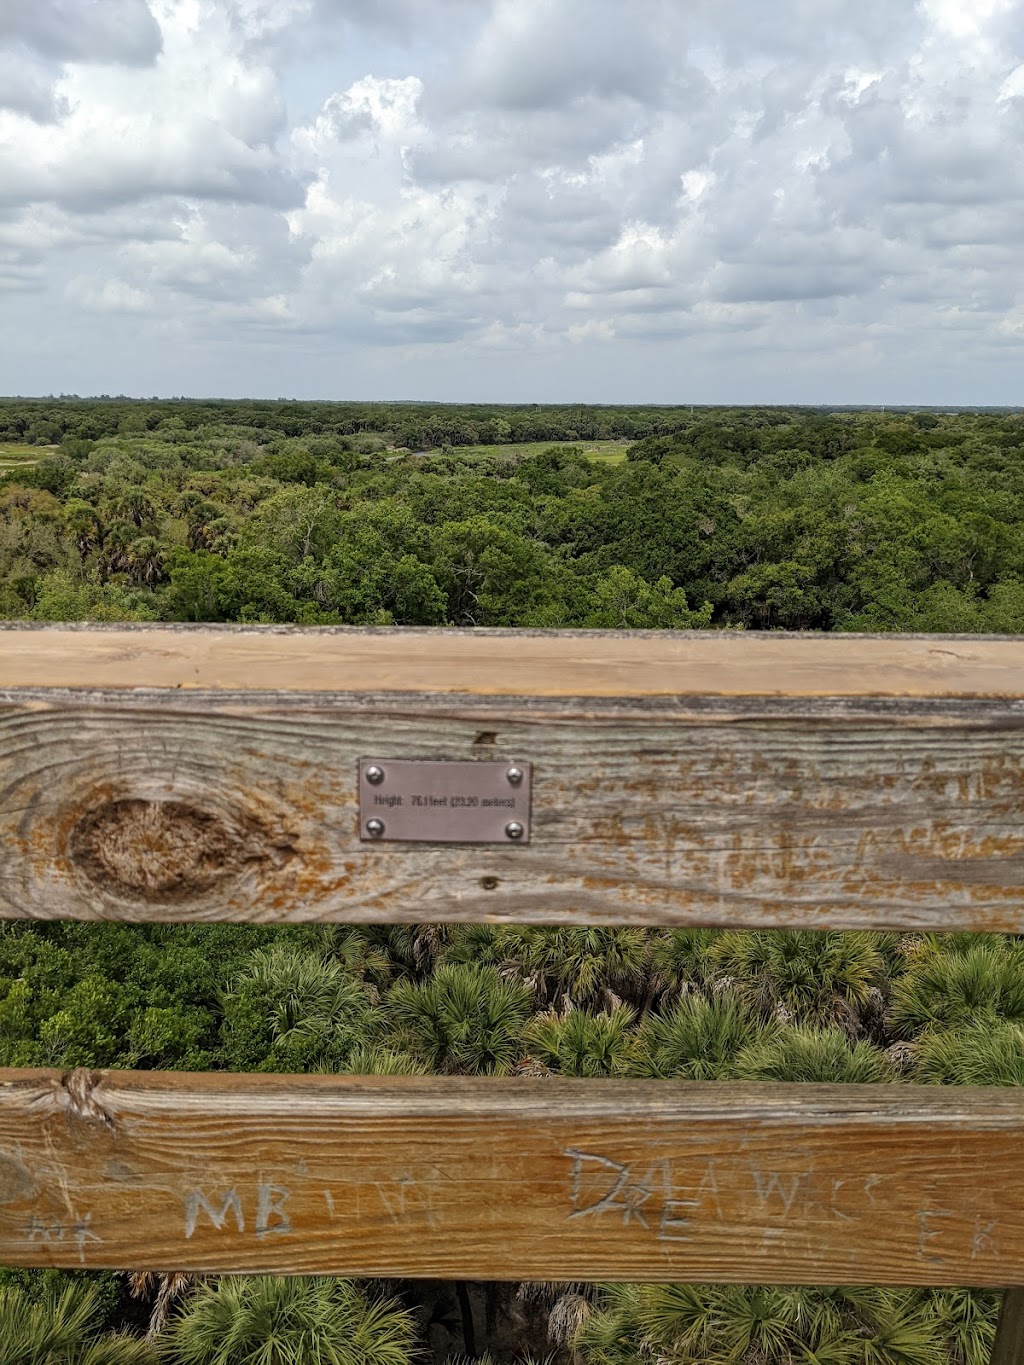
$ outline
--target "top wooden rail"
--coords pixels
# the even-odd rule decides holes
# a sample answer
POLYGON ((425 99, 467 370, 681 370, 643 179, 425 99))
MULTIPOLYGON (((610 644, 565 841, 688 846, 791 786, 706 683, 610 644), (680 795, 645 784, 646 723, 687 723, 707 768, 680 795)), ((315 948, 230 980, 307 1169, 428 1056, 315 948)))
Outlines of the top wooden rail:
POLYGON ((633 632, 581 632, 61 626, 0 629, 0 916, 188 920, 508 921, 1024 931, 1024 638, 633 632), (492 759, 533 764, 533 837, 528 846, 368 844, 358 836, 357 764, 366 758, 492 759))
POLYGON ((769 632, 557 631, 217 626, 0 626, 0 688, 102 690, 185 689, 214 692, 405 693, 488 697, 625 699, 727 697, 904 699, 953 698, 1024 699, 1024 638, 999 636, 856 635, 769 632))

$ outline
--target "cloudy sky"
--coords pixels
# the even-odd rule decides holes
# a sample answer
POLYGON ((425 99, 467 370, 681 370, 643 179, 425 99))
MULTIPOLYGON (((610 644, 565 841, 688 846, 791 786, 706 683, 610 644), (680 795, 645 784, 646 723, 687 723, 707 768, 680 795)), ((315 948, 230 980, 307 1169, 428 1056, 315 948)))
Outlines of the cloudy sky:
POLYGON ((246 0, 0 0, 0 392, 440 399, 474 401, 975 403, 1024 404, 1024 0, 246 0))

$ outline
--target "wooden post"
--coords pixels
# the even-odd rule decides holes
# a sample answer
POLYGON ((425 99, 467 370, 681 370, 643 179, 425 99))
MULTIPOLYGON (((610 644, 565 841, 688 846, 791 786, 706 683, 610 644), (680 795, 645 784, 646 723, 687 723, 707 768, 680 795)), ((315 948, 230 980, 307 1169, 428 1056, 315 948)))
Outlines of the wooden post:
POLYGON ((991 1365, 1021 1365, 1024 1360, 1024 1288, 1012 1288, 1005 1291, 991 1359, 991 1365))

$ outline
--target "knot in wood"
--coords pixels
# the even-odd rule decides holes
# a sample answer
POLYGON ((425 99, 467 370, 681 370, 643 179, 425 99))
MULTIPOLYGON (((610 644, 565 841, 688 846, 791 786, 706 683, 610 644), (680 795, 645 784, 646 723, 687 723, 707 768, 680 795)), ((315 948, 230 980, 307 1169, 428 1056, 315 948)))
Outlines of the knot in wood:
POLYGON ((101 1075, 86 1068, 79 1068, 61 1077, 62 1099, 63 1107, 68 1116, 86 1121, 99 1122, 109 1127, 113 1127, 113 1120, 96 1095, 96 1089, 101 1079, 101 1075))
POLYGON ((109 801, 84 817, 73 829, 70 842, 71 857, 81 871, 104 890, 126 898, 159 901, 182 899, 208 891, 214 884, 237 869, 243 839, 219 816, 179 800, 159 801, 132 798, 109 801))

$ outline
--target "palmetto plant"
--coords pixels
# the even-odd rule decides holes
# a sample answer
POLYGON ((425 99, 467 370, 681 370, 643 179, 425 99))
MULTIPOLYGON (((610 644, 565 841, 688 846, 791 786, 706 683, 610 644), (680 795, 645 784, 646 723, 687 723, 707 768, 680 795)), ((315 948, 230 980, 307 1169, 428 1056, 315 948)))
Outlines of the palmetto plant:
POLYGON ((910 963, 905 974, 894 986, 888 1014, 889 1027, 897 1037, 910 1038, 924 1030, 970 1027, 977 1022, 1007 1020, 1024 1023, 1024 943, 993 936, 969 940, 962 934, 946 940, 932 935, 910 963))
MULTIPOLYGON (((430 1069, 424 1061, 407 1053, 379 1045, 357 1046, 337 1070, 344 1074, 365 1075, 421 1075, 430 1074, 430 1069)), ((333 1071, 334 1067, 323 1069, 333 1071)))
POLYGON ((715 975, 715 965, 712 956, 712 947, 720 935, 717 930, 682 927, 654 933, 650 942, 650 972, 653 991, 672 1000, 691 991, 709 986, 715 975))
POLYGON ((892 1065, 881 1050, 864 1041, 851 1045, 845 1035, 837 1030, 817 1030, 809 1028, 788 1027, 782 1029, 773 1037, 758 1037, 736 1059, 734 1075, 741 1079, 760 1081, 863 1084, 892 1082, 895 1078, 892 1065))
POLYGON ((330 1278, 231 1277, 201 1284, 159 1340, 161 1359, 169 1365, 313 1365, 409 1365, 415 1359, 415 1327, 412 1315, 390 1300, 372 1302, 352 1281, 330 1278))
POLYGON ((222 996, 224 1053, 230 1065, 240 1069, 295 1070, 340 1066, 353 1048, 367 1042, 370 1029, 370 1001, 361 983, 347 973, 342 963, 313 954, 286 942, 252 952, 248 967, 234 981, 231 989, 222 996))
POLYGON ((964 1027, 938 1032, 926 1032, 913 1049, 912 1081, 925 1084, 1015 1086, 1024 1086, 1024 1024, 1003 1019, 992 1022, 975 1022, 964 1027))
POLYGON ((934 1321, 947 1346, 949 1359, 957 1365, 990 1365, 1001 1297, 997 1291, 982 1292, 965 1290, 942 1290, 918 1291, 923 1304, 924 1315, 934 1321))
POLYGON ((763 931, 751 933, 725 932, 716 939, 708 953, 719 975, 727 978, 743 1000, 766 1017, 773 1016, 788 1022, 821 1026, 839 1025, 853 1037, 858 1035, 868 1017, 879 1010, 885 978, 885 962, 875 936, 865 933, 763 931))
POLYGON ((588 1365, 669 1365, 756 1362, 760 1365, 792 1365, 797 1360, 820 1365, 979 1365, 978 1351, 991 1336, 991 1310, 984 1306, 965 1316, 972 1324, 965 1337, 953 1338, 946 1319, 953 1308, 922 1291, 904 1290, 681 1285, 605 1286, 596 1311, 582 1323, 575 1341, 588 1365))
POLYGON ((592 1015, 580 1010, 572 1010, 561 1016, 552 1010, 534 1018, 526 1028, 524 1041, 531 1051, 553 1070, 570 1076, 593 1077, 629 1074, 634 1068, 637 1048, 635 1036, 631 1028, 636 1014, 629 1006, 619 1005, 609 1012, 592 1015))
POLYGON ((547 928, 536 926, 507 926, 497 930, 494 941, 495 959, 515 968, 524 980, 530 981, 539 1004, 560 1007, 568 1000, 575 1005, 613 1006, 621 999, 639 1003, 648 974, 650 951, 649 935, 643 930, 631 928, 547 928))
POLYGON ((426 1062, 433 1070, 441 1073, 507 1074, 520 1054, 523 1029, 530 1007, 530 993, 520 982, 502 979, 495 968, 452 963, 440 967, 422 984, 400 981, 391 990, 387 1002, 397 1045, 426 1062))
POLYGON ((666 1014, 648 1016, 639 1032, 633 1074, 641 1076, 709 1081, 735 1078, 737 1059, 758 1037, 770 1042, 780 1027, 772 1022, 762 1023, 731 993, 723 992, 709 998, 699 994, 686 995, 666 1014))
POLYGON ((146 1341, 103 1331, 98 1291, 91 1287, 69 1286, 62 1291, 34 1301, 18 1288, 0 1288, 0 1365, 153 1365, 156 1359, 152 1346, 146 1341))
POLYGON ((141 536, 131 541, 125 553, 124 566, 133 581, 141 586, 152 587, 163 579, 165 558, 162 543, 154 536, 141 536))

